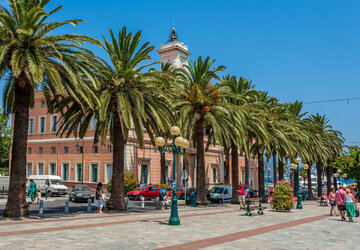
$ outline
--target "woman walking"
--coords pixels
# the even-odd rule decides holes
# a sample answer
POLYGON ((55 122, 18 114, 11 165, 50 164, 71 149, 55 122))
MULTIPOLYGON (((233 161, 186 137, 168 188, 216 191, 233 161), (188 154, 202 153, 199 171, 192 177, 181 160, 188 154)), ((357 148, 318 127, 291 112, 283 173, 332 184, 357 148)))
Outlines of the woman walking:
POLYGON ((355 208, 357 211, 357 207, 354 196, 353 195, 350 191, 350 189, 346 189, 346 193, 345 198, 346 203, 347 217, 348 217, 350 222, 354 222, 353 221, 352 217, 355 217, 356 215, 355 208))
POLYGON ((102 182, 99 182, 96 189, 96 200, 98 200, 98 213, 103 213, 102 210, 104 206, 105 201, 104 197, 104 193, 102 189, 102 182))
POLYGON ((31 200, 31 204, 34 204, 34 202, 36 195, 36 183, 32 180, 34 179, 30 179, 29 189, 28 191, 28 195, 31 200))
POLYGON ((331 204, 330 216, 334 216, 333 215, 337 216, 339 215, 336 211, 335 195, 335 189, 336 188, 332 187, 330 193, 329 192, 330 206, 331 204))

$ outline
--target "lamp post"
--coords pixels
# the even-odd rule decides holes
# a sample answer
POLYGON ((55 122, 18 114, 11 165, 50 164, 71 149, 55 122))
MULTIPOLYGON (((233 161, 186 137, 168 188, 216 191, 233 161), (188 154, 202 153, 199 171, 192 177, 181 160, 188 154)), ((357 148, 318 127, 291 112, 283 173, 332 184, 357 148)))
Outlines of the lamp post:
POLYGON ((295 163, 291 163, 290 166, 290 167, 297 175, 298 192, 297 199, 297 209, 302 209, 301 199, 300 188, 300 182, 299 173, 301 169, 303 168, 304 169, 306 170, 309 169, 309 165, 308 164, 304 164, 303 167, 299 167, 299 163, 301 162, 300 158, 296 158, 295 161, 295 163))
POLYGON ((347 174, 346 173, 342 174, 340 173, 342 172, 341 169, 338 169, 336 173, 332 175, 334 176, 333 177, 337 178, 339 183, 338 185, 340 186, 341 182, 341 177, 342 175, 343 179, 347 178, 347 174))
POLYGON ((79 143, 81 139, 82 141, 82 158, 81 173, 81 184, 83 184, 83 174, 84 170, 83 172, 84 168, 84 139, 82 138, 77 138, 75 139, 76 143, 76 147, 78 151, 79 152, 80 152, 80 148, 79 143))
MULTIPOLYGON (((169 153, 173 152, 173 179, 175 183, 176 171, 176 154, 179 153, 182 155, 185 154, 185 150, 189 147, 189 141, 185 139, 180 136, 180 129, 176 126, 172 126, 170 129, 170 133, 173 137, 173 142, 166 145, 165 139, 162 137, 158 137, 155 139, 155 143, 158 149, 161 153, 169 152, 169 153)), ((171 213, 169 221, 169 225, 180 225, 180 220, 178 216, 178 212, 176 192, 176 184, 173 188, 172 202, 171 209, 171 213)))

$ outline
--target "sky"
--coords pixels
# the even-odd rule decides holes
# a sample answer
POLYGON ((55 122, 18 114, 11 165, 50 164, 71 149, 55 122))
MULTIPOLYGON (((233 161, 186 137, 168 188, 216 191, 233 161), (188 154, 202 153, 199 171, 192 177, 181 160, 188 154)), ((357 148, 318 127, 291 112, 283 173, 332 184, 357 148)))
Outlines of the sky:
MULTIPOLYGON (((116 32, 124 26, 131 32, 142 31, 143 42, 148 41, 158 49, 162 43, 166 43, 174 21, 179 40, 187 45, 192 53, 189 59, 196 60, 198 56, 215 58, 217 65, 225 65, 226 69, 222 74, 241 76, 252 80, 257 89, 265 91, 285 102, 301 101, 306 102, 360 97, 360 14, 360 0, 272 0, 241 0, 233 1, 193 0, 171 1, 109 0, 105 1, 95 0, 53 0, 49 7, 55 7, 61 4, 65 8, 53 16, 54 20, 81 19, 86 21, 75 27, 67 26, 57 32, 77 33, 101 39, 101 34, 108 38, 108 27, 116 32)), ((341 131, 349 145, 355 144, 360 145, 360 135, 358 131, 360 120, 359 110, 360 100, 354 100, 347 103, 346 101, 304 105, 304 112, 326 114, 334 128, 341 131)), ((86 45, 98 55, 104 57, 103 49, 86 45)), ((159 55, 154 51, 152 55, 152 61, 160 61, 159 55)))

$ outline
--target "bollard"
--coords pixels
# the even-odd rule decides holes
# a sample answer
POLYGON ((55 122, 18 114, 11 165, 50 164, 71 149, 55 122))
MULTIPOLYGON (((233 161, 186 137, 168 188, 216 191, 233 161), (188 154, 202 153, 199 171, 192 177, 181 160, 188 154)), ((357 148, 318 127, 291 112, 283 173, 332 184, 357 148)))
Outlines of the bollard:
POLYGON ((258 214, 261 215, 264 213, 262 209, 261 200, 259 200, 259 203, 258 214))
POLYGON ((145 207, 145 200, 143 196, 141 198, 141 206, 143 210, 145 207))
POLYGON ((129 204, 130 206, 129 202, 129 198, 127 196, 125 200, 126 204, 126 210, 129 210, 129 204))
POLYGON ((91 213, 90 212, 92 211, 92 207, 91 200, 89 197, 88 201, 87 212, 91 213))
POLYGON ((39 205, 39 215, 42 215, 43 213, 43 206, 44 202, 41 198, 39 205))
POLYGON ((252 214, 251 215, 250 204, 250 200, 249 197, 246 203, 247 203, 247 209, 246 214, 247 216, 251 216, 252 214))
POLYGON ((66 199, 65 202, 65 213, 69 213, 69 199, 66 199))
POLYGON ((5 195, 4 186, 3 184, 2 191, 2 195, 4 196, 5 195))

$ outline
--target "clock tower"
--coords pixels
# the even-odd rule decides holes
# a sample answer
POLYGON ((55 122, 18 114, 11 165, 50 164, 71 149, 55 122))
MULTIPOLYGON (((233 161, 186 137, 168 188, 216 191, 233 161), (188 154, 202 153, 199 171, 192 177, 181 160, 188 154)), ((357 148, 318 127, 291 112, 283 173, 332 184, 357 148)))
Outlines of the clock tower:
POLYGON ((184 45, 185 44, 179 41, 178 40, 178 36, 175 29, 175 25, 174 24, 168 40, 166 44, 161 44, 160 46, 160 50, 156 50, 160 55, 160 62, 164 64, 169 63, 171 64, 171 67, 176 68, 180 68, 188 64, 188 57, 192 53, 188 51, 188 46, 184 45))

